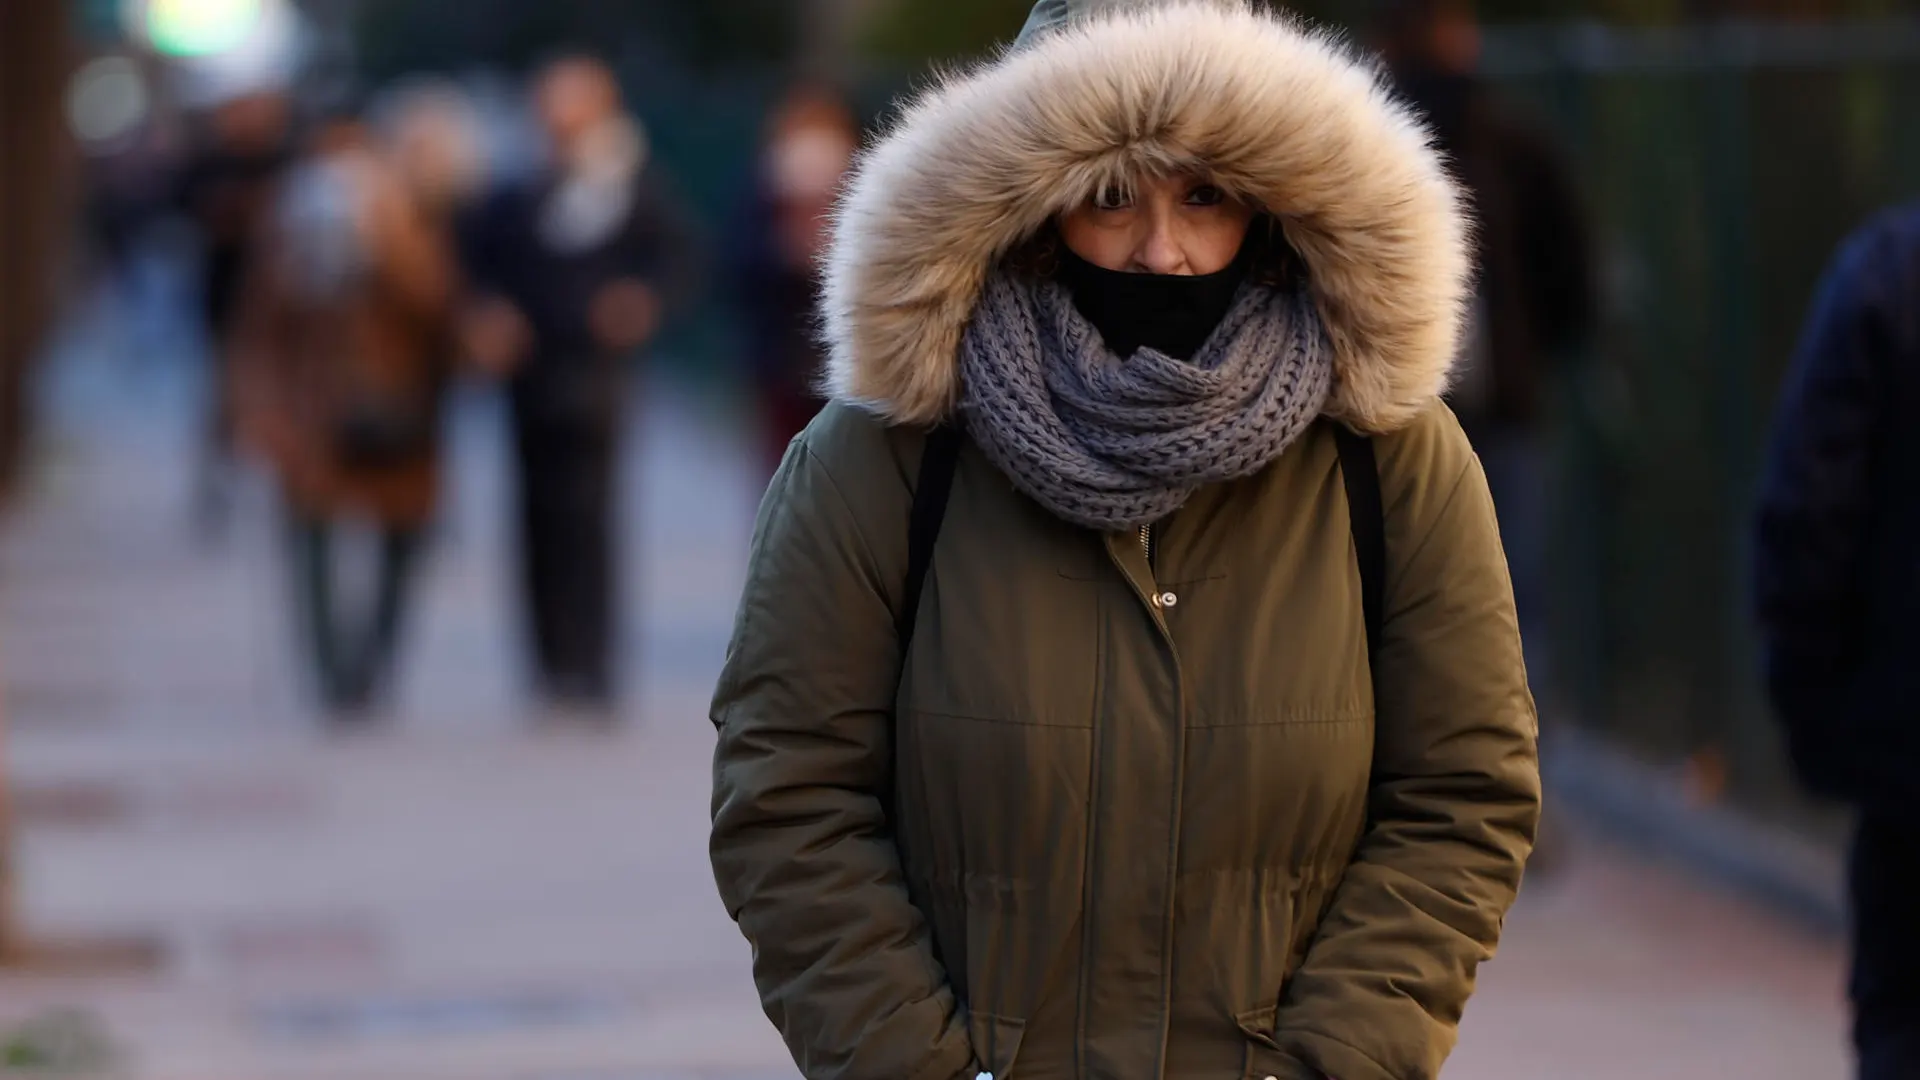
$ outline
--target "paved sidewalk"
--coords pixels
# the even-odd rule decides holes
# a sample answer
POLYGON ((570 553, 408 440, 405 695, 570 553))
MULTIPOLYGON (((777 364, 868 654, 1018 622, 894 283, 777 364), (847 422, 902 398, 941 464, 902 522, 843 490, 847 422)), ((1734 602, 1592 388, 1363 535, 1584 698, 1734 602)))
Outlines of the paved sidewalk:
MULTIPOLYGON (((166 378, 130 391, 114 367, 75 365, 55 385, 57 446, 42 489, 0 534, 0 661, 6 666, 7 766, 20 799, 22 904, 29 927, 47 935, 155 934, 167 960, 154 974, 94 980, 0 979, 0 1024, 65 1004, 98 1011, 136 1076, 177 1080, 668 1080, 757 1080, 794 1075, 784 1049, 760 1013, 747 973, 748 953, 715 897, 704 853, 710 736, 704 701, 722 654, 752 507, 752 466, 713 417, 661 387, 634 426, 628 610, 639 614, 630 657, 639 688, 625 726, 611 734, 540 723, 524 709, 502 539, 501 446, 488 408, 462 410, 450 532, 434 557, 408 651, 401 703, 385 727, 353 737, 328 735, 301 703, 266 505, 255 491, 224 548, 201 548, 186 527, 187 390, 166 378)), ((1448 1080, 1704 1079, 1821 1080, 1845 1075, 1837 950, 1657 866, 1587 845, 1560 878, 1530 889, 1470 1011, 1448 1080)))

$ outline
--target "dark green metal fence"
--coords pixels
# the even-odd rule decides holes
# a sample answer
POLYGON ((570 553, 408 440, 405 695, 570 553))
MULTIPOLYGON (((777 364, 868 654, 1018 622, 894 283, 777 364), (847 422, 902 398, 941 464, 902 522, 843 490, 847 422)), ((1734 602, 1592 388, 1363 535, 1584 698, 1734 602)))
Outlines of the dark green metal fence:
POLYGON ((1837 242, 1874 209, 1920 193, 1920 20, 1813 26, 1728 25, 1684 30, 1620 31, 1574 25, 1504 28, 1489 35, 1488 73, 1560 131, 1581 169, 1605 248, 1609 319, 1594 352, 1566 374, 1557 411, 1556 659, 1565 711, 1659 760, 1695 759, 1725 766, 1728 794, 1750 808, 1820 830, 1827 820, 1797 798, 1759 688, 1746 582, 1749 508, 1777 387, 1818 276, 1837 242))

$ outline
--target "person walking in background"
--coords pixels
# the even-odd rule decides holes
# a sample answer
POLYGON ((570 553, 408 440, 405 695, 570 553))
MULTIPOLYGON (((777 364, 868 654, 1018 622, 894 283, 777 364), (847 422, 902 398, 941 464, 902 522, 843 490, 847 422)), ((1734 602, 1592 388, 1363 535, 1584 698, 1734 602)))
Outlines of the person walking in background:
POLYGON ((615 563, 616 464, 628 390, 627 356, 652 338, 670 302, 685 290, 691 270, 692 242, 651 161, 644 129, 625 111, 613 73, 597 60, 571 56, 548 65, 536 79, 533 98, 551 150, 548 167, 530 182, 511 186, 492 197, 470 228, 467 261, 477 295, 467 316, 469 347, 492 369, 511 372, 510 397, 519 475, 520 557, 540 688, 554 704, 598 711, 610 707, 615 693, 614 627, 619 589, 615 563))
POLYGON ((977 1075, 1095 1080, 1435 1080, 1523 873, 1540 807, 1533 709, 1489 492, 1466 437, 1439 397, 1455 357, 1472 267, 1460 197, 1419 122, 1383 93, 1365 62, 1285 21, 1234 4, 1041 0, 1011 53, 923 95, 856 168, 835 227, 822 291, 832 400, 789 450, 761 507, 735 630, 710 713, 717 730, 710 852, 722 901, 752 945, 759 994, 803 1073, 818 1080, 956 1080, 977 1075))
POLYGON ((197 526, 208 536, 223 530, 229 513, 229 474, 236 447, 229 350, 249 259, 257 247, 261 221, 293 156, 292 106, 287 94, 277 86, 245 90, 213 105, 196 126, 174 195, 176 205, 200 233, 199 286, 202 324, 209 364, 208 392, 193 506, 197 526))
POLYGON ((1850 984, 1861 1080, 1910 1080, 1920 1074, 1920 922, 1913 917, 1920 890, 1920 816, 1912 792, 1920 765, 1920 530, 1920 399, 1920 203, 1877 218, 1844 244, 1821 286, 1782 393, 1761 489, 1755 528, 1754 592, 1764 647, 1767 687, 1799 773, 1813 790, 1859 809, 1850 868, 1854 965, 1850 984))
POLYGON ((1479 76, 1481 35, 1472 0, 1382 0, 1373 25, 1373 39, 1384 55, 1399 92, 1426 118, 1458 179, 1470 194, 1476 227, 1478 277, 1464 360, 1448 398, 1486 468, 1510 564, 1531 672, 1537 687, 1549 680, 1551 656, 1544 617, 1548 536, 1549 456, 1542 424, 1553 377, 1591 338, 1599 308, 1590 228, 1571 169, 1548 135, 1509 110, 1479 76))
POLYGON ((270 464, 283 492, 300 619, 324 702, 342 718, 363 715, 391 672, 411 572, 437 498, 441 399, 455 354, 455 272, 449 218, 460 183, 448 137, 425 138, 426 117, 409 112, 395 116, 391 149, 378 145, 360 120, 337 116, 318 125, 308 156, 290 172, 270 210, 240 303, 233 340, 236 415, 242 440, 270 464), (374 593, 365 603, 349 603, 338 573, 338 547, 349 523, 369 522, 378 538, 374 593))
POLYGON ((813 315, 818 285, 818 264, 825 247, 833 201, 859 144, 859 123, 844 100, 824 87, 808 84, 793 89, 772 115, 742 212, 736 215, 730 244, 732 291, 747 324, 750 369, 757 393, 761 436, 769 475, 774 471, 787 446, 821 407, 816 383, 822 372, 824 355, 813 315))

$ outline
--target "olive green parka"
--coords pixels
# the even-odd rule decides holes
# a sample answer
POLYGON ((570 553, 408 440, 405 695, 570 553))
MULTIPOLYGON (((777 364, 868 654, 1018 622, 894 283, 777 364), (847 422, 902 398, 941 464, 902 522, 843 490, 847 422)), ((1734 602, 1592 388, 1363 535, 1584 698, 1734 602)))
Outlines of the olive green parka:
POLYGON ((735 634, 717 692, 712 858, 723 900, 750 942, 762 1001, 805 1075, 816 1080, 954 1080, 958 1077, 1111 1080, 1432 1080, 1448 1053, 1479 962, 1491 956, 1530 847, 1539 807, 1535 729, 1506 570, 1483 474, 1440 395, 1456 345, 1469 272, 1460 199, 1418 127, 1340 47, 1282 22, 1218 3, 1104 6, 1089 14, 1050 0, 1016 52, 922 96, 862 161, 837 219, 825 298, 834 401, 792 446, 762 505, 735 634), (1335 345, 1336 388, 1326 417, 1258 475, 1204 489, 1154 529, 1152 562, 1137 536, 1096 534, 1061 522, 1021 494, 970 444, 963 450, 911 647, 904 659, 893 624, 907 583, 907 520, 926 424, 950 416, 959 392, 954 350, 987 267, 1044 222, 1116 175, 1196 166, 1274 214, 1300 257, 1335 345), (1370 656, 1333 423, 1374 436, 1386 540, 1383 639, 1370 656))

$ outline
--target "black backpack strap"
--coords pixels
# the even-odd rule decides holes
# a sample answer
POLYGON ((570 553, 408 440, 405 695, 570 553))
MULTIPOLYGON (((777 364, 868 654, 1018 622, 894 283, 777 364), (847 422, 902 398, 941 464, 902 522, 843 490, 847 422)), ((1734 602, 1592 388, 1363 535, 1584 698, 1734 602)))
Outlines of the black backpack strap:
POLYGON ((1374 445, 1369 438, 1336 423, 1333 427, 1349 508, 1350 526, 1361 577, 1363 610, 1370 659, 1377 654, 1382 633, 1385 560, 1384 513, 1374 445))
POLYGON ((962 440, 961 432, 954 426, 942 423, 928 432, 913 493, 909 521, 909 562, 902 602, 896 618, 896 630, 903 662, 910 648, 921 598, 950 496, 962 440))

